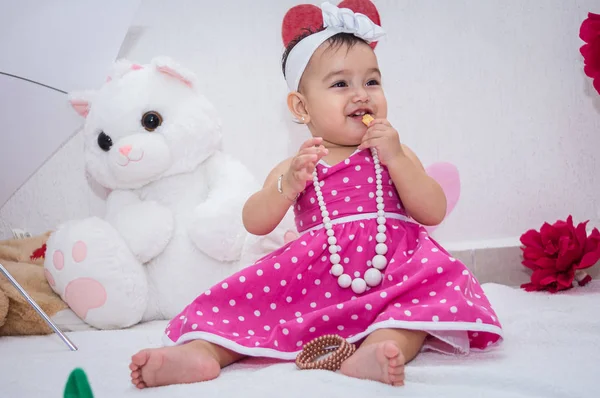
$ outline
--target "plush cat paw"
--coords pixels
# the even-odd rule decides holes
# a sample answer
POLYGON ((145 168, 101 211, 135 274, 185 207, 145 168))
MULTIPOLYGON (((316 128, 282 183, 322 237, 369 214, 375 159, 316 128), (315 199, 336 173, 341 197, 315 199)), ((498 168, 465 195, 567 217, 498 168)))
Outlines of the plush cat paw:
POLYGON ((198 205, 193 214, 188 230, 190 238, 198 249, 211 257, 220 261, 227 262, 235 261, 240 259, 243 244, 247 236, 247 233, 243 226, 242 220, 240 216, 241 212, 241 205, 239 210, 233 206, 226 206, 213 202, 198 205))
POLYGON ((72 221, 61 226, 48 240, 44 265, 46 277, 51 287, 83 321, 97 328, 106 329, 127 327, 140 322, 147 305, 147 279, 142 265, 134 256, 116 230, 104 220, 97 218, 89 218, 81 221, 72 221))

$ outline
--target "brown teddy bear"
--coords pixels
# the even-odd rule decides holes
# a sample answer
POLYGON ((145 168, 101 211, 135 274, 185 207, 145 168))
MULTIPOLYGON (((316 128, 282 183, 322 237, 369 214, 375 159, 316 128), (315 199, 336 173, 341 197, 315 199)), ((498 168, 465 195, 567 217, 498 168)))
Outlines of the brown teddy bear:
MULTIPOLYGON (((43 266, 45 245, 50 233, 25 239, 0 241, 0 262, 12 276, 27 292, 46 313, 50 317, 69 307, 53 291, 47 282, 43 266)), ((4 275, 0 273, 0 336, 15 335, 36 335, 49 334, 53 332, 44 320, 34 309, 4 275)))

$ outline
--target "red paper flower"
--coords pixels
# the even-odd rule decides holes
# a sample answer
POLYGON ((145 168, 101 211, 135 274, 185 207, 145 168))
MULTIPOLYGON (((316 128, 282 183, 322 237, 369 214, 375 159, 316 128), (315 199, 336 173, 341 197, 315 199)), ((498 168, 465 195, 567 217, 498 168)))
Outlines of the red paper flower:
POLYGON ((581 24, 579 37, 586 43, 579 49, 584 59, 584 73, 593 80, 593 86, 600 95, 600 15, 592 13, 588 13, 588 17, 581 24))
POLYGON ((595 227, 588 237, 586 231, 587 221, 574 226, 571 215, 565 220, 558 220, 552 225, 544 223, 539 232, 532 229, 523 234, 520 239, 522 244, 523 258, 522 264, 533 271, 531 282, 520 286, 528 291, 547 291, 554 293, 572 288, 574 278, 582 285, 586 284, 592 278, 581 270, 593 266, 600 258, 600 232, 595 227))
POLYGON ((35 260, 41 258, 45 258, 46 246, 46 244, 43 244, 42 247, 39 248, 34 251, 30 257, 31 260, 35 260))

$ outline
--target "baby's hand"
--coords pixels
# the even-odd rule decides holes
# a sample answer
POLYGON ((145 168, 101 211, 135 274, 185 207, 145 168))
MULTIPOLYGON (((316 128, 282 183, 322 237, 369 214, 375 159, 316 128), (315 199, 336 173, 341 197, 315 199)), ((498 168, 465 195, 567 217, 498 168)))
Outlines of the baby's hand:
POLYGON ((284 189, 292 192, 286 193, 292 197, 295 196, 304 190, 307 181, 312 180, 316 165, 320 159, 329 152, 321 143, 323 138, 317 137, 313 137, 302 144, 299 151, 292 160, 289 169, 284 175, 284 180, 287 185, 284 189))
POLYGON ((358 148, 360 150, 375 147, 377 150, 378 156, 382 164, 386 165, 395 158, 405 155, 399 139, 399 134, 386 119, 375 119, 368 124, 368 128, 358 148))

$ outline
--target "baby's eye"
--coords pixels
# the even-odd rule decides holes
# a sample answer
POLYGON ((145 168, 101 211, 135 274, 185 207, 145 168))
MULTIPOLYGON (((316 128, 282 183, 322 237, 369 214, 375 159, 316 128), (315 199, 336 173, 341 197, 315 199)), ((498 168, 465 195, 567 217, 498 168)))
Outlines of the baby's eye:
POLYGON ((374 79, 367 81, 367 86, 375 85, 379 85, 379 81, 375 79, 374 79))
POLYGON ((346 82, 342 81, 334 83, 331 87, 347 87, 346 82))

